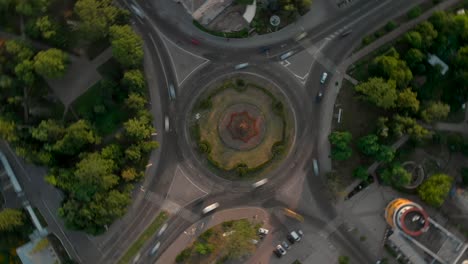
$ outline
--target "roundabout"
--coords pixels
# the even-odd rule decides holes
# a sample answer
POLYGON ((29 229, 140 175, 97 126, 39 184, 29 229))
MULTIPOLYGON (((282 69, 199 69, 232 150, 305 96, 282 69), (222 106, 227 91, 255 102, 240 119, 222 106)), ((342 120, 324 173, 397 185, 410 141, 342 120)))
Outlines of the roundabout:
POLYGON ((273 168, 280 164, 291 148, 295 129, 291 111, 277 87, 269 82, 256 76, 244 74, 237 74, 221 77, 203 88, 201 93, 195 100, 189 112, 191 122, 188 127, 190 136, 189 140, 195 156, 217 176, 230 180, 238 180, 251 179, 263 176, 273 168))

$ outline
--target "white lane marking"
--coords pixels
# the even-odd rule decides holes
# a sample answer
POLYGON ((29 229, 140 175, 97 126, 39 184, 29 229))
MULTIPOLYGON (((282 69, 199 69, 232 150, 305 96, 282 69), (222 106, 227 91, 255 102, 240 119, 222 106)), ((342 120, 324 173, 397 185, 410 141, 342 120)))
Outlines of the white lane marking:
POLYGON ((188 74, 179 84, 180 87, 184 81, 196 71, 203 66, 208 63, 209 63, 209 60, 206 60, 206 61, 199 65, 188 74))

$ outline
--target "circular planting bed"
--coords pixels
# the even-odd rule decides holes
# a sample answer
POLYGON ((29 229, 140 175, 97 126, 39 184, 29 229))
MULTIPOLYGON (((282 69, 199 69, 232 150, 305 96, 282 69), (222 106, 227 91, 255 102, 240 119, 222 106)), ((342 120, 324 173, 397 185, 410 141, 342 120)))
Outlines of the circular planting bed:
POLYGON ((282 96, 273 84, 257 77, 248 76, 241 78, 220 80, 209 85, 192 108, 193 122, 190 126, 193 142, 204 162, 220 176, 229 179, 251 178, 261 175, 276 165, 288 150, 291 143, 293 128, 289 108, 286 107, 282 96))

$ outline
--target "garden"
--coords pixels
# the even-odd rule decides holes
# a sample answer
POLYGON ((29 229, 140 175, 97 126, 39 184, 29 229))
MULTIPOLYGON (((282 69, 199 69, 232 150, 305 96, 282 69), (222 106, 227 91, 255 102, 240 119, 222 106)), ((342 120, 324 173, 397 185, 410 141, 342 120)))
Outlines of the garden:
POLYGON ((448 160, 445 155, 453 158, 458 157, 459 153, 467 153, 468 142, 465 136, 452 132, 441 132, 436 129, 439 122, 464 122, 465 103, 468 99, 468 34, 468 16, 437 10, 428 20, 421 23, 395 41, 386 45, 348 68, 348 74, 359 82, 355 87, 346 80, 341 89, 336 103, 343 109, 342 122, 334 125, 334 130, 329 137, 332 148, 331 158, 335 169, 333 179, 340 182, 349 183, 355 178, 366 182, 369 178, 367 169, 374 161, 380 165, 375 173, 383 183, 405 192, 415 192, 428 204, 435 207, 441 207, 454 183, 464 187, 461 164, 466 164, 460 156, 457 164, 447 165, 448 160), (425 181, 412 191, 407 188, 416 184, 417 178, 414 171, 417 166, 424 172, 425 181), (390 146, 405 135, 409 135, 409 140, 399 151, 390 146), (407 162, 415 162, 413 168, 407 162))
POLYGON ((254 241, 258 240, 257 231, 261 225, 245 219, 240 220, 224 222, 209 229, 204 232, 197 238, 193 244, 179 253, 175 259, 176 263, 183 263, 188 264, 195 263, 199 264, 210 263, 225 263, 231 260, 236 260, 240 259, 245 260, 256 250, 256 245, 254 241))
POLYGON ((208 166, 220 176, 230 179, 243 179, 257 177, 276 165, 288 151, 291 143, 293 127, 289 111, 271 86, 267 83, 260 85, 255 83, 253 79, 230 79, 214 84, 202 95, 192 111, 192 115, 197 120, 189 127, 199 153, 204 157, 208 166))

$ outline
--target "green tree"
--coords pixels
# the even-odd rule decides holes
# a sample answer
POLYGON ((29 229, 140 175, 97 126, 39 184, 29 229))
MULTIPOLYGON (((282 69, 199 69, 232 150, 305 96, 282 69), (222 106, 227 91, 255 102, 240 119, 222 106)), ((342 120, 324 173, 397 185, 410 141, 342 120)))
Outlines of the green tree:
POLYGON ((59 210, 59 214, 65 221, 66 226, 73 229, 78 229, 94 235, 101 233, 105 230, 105 227, 113 223, 118 218, 124 215, 127 207, 130 203, 130 196, 128 191, 122 192, 115 190, 111 190, 110 192, 98 193, 92 197, 90 201, 85 203, 72 199, 66 201, 59 210))
POLYGON ((371 71, 375 74, 382 77, 390 79, 395 80, 397 87, 402 88, 408 87, 409 82, 414 78, 411 71, 404 60, 400 60, 394 56, 377 56, 373 61, 371 65, 371 71))
POLYGON ((5 48, 6 52, 12 56, 12 60, 16 63, 15 64, 22 61, 31 59, 34 54, 32 50, 23 42, 21 42, 17 40, 9 40, 5 42, 5 48))
POLYGON ((97 193, 107 191, 113 188, 118 182, 119 178, 113 173, 116 168, 116 165, 113 160, 103 158, 100 153, 95 152, 95 153, 88 154, 81 159, 77 164, 74 173, 76 183, 74 183, 71 190, 75 198, 84 201, 88 201, 97 193))
POLYGON ((410 88, 407 88, 398 93, 398 99, 396 102, 398 108, 411 110, 413 113, 417 113, 419 109, 420 103, 418 99, 417 98, 417 93, 412 91, 410 88))
POLYGON ((201 255, 207 255, 214 251, 214 246, 212 244, 206 243, 196 242, 194 245, 195 251, 201 255))
POLYGON ((140 161, 142 157, 142 151, 140 146, 133 144, 135 145, 130 145, 125 151, 125 156, 127 160, 135 162, 136 161, 140 161))
POLYGON ((363 166, 358 166, 357 168, 353 170, 353 177, 358 178, 356 179, 364 180, 364 181, 368 180, 369 175, 366 168, 362 167, 363 166))
POLYGON ((92 41, 105 38, 108 35, 110 26, 113 25, 115 20, 118 13, 118 8, 113 5, 111 0, 78 0, 75 5, 74 9, 81 21, 79 25, 79 29, 85 39, 92 41))
POLYGON ((378 142, 378 138, 377 136, 373 134, 368 135, 360 138, 358 141, 357 145, 360 151, 364 154, 368 156, 372 156, 376 155, 379 151, 380 147, 380 145, 378 142))
POLYGON ((338 261, 339 264, 349 264, 350 262, 350 258, 347 256, 339 256, 338 261))
POLYGON ((464 69, 468 69, 468 46, 463 46, 462 48, 461 46, 457 53, 456 59, 456 63, 458 67, 464 69))
POLYGON ((1 211, 0 212, 0 232, 8 231, 12 231, 20 227, 24 224, 24 216, 22 212, 20 210, 12 209, 7 208, 1 211))
POLYGON ((405 116, 395 115, 393 118, 393 132, 396 136, 400 137, 406 134, 410 135, 412 137, 417 140, 420 140, 429 135, 429 131, 417 123, 417 121, 413 118, 405 116))
POLYGON ((48 120, 42 120, 38 126, 36 127, 31 128, 30 132, 31 132, 32 139, 33 138, 42 142, 53 143, 62 138, 65 132, 65 129, 62 124, 58 123, 58 121, 50 119, 48 120))
POLYGON ((257 236, 255 227, 247 220, 239 220, 234 222, 232 228, 232 232, 228 237, 227 235, 226 248, 227 254, 231 259, 235 259, 253 252, 255 249, 255 245, 250 241, 256 238, 257 236))
POLYGON ((57 78, 61 77, 65 74, 67 67, 68 59, 68 55, 62 51, 58 49, 53 48, 45 51, 39 51, 34 58, 34 67, 36 72, 46 78, 57 78))
POLYGON ((396 187, 401 187, 407 185, 411 182, 412 176, 409 172, 404 169, 401 165, 397 164, 392 164, 392 165, 383 170, 381 174, 381 178, 385 184, 390 184, 396 187))
POLYGON ((387 109, 391 108, 395 106, 395 102, 397 98, 396 83, 394 80, 385 81, 384 79, 380 78, 370 78, 367 82, 361 83, 355 86, 355 90, 360 93, 364 95, 364 99, 375 104, 377 106, 382 108, 387 109))
POLYGON ((139 178, 140 178, 141 174, 142 173, 138 173, 136 169, 129 167, 131 168, 127 168, 123 170, 122 169, 121 176, 124 181, 133 181, 139 178))
POLYGON ((56 36, 58 30, 58 26, 55 22, 50 20, 48 16, 44 16, 37 19, 34 25, 36 30, 37 30, 42 38, 47 40, 52 38, 56 36))
POLYGON ((137 93, 142 93, 145 91, 146 85, 146 81, 143 74, 141 70, 137 69, 132 69, 134 70, 129 70, 125 72, 121 82, 123 86, 127 87, 130 91, 137 93))
POLYGON ((421 43, 423 42, 421 34, 418 32, 413 30, 408 32, 404 35, 404 40, 413 48, 418 50, 421 49, 423 44, 421 43))
POLYGON ((389 127, 387 126, 388 118, 386 117, 379 117, 377 120, 377 133, 380 137, 385 138, 389 137, 388 136, 389 131, 389 127))
POLYGON ((140 111, 140 110, 144 110, 147 103, 147 101, 144 97, 137 93, 130 93, 125 101, 125 106, 136 113, 140 111))
POLYGON ((352 154, 352 150, 349 145, 352 139, 352 137, 351 133, 347 132, 345 132, 335 131, 330 134, 328 138, 330 143, 332 146, 331 154, 331 158, 335 160, 345 160, 351 157, 352 154))
POLYGON ((1 117, 0 118, 0 138, 5 140, 9 142, 14 142, 18 140, 19 138, 17 133, 16 124, 12 121, 7 120, 1 117))
POLYGON ((26 16, 31 16, 44 13, 46 12, 48 7, 50 4, 51 0, 16 0, 16 4, 15 8, 17 13, 26 16))
POLYGON ((418 65, 419 65, 425 61, 426 57, 420 50, 415 48, 411 48, 405 55, 405 58, 404 58, 408 66, 412 69, 416 69, 418 65))
POLYGON ((128 121, 124 123, 124 129, 127 135, 131 138, 137 140, 142 140, 149 139, 154 130, 154 129, 150 123, 150 121, 148 118, 139 116, 141 117, 129 119, 128 121))
POLYGON ((56 141, 52 148, 56 152, 67 155, 75 155, 81 152, 85 147, 90 145, 99 143, 100 139, 95 133, 88 122, 84 120, 79 120, 66 128, 64 136, 60 140, 56 141))
POLYGON ((119 26, 115 25, 110 27, 110 36, 111 40, 112 52, 116 60, 125 67, 130 68, 134 67, 138 67, 142 63, 143 57, 143 42, 141 38, 135 33, 129 25, 119 26))
POLYGON ((418 189, 418 194, 421 199, 430 205, 436 207, 440 207, 444 201, 447 197, 453 182, 453 178, 445 174, 436 174, 431 176, 426 180, 423 183, 418 189))
POLYGON ((438 32, 435 30, 433 25, 428 21, 424 21, 420 23, 415 27, 415 31, 419 32, 422 38, 422 49, 426 51, 427 50, 429 49, 438 35, 438 32))
POLYGON ((378 161, 387 163, 392 162, 395 156, 395 151, 390 147, 385 145, 381 145, 383 146, 380 146, 378 151, 375 155, 375 157, 378 161))
POLYGON ((441 102, 430 102, 421 113, 421 116, 424 121, 430 123, 434 121, 437 121, 445 119, 448 115, 450 111, 450 106, 441 102))

